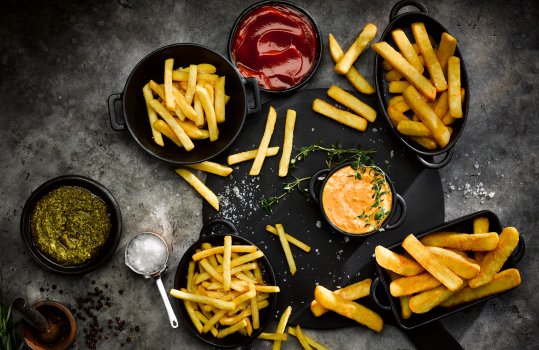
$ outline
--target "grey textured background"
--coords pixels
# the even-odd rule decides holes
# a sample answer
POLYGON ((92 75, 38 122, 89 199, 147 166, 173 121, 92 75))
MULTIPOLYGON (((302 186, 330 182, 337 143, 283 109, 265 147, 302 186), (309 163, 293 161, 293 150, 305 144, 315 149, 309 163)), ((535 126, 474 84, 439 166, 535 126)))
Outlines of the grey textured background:
MULTIPOLYGON (((106 292, 114 305, 99 317, 102 324, 110 317, 122 317, 129 327, 140 325, 140 332, 124 332, 99 343, 99 349, 118 349, 129 335, 134 340, 123 348, 144 349, 207 349, 181 325, 176 331, 170 328, 154 285, 134 275, 123 264, 123 248, 131 235, 144 230, 160 231, 173 245, 171 265, 175 265, 187 247, 196 240, 201 224, 201 199, 166 166, 143 152, 127 133, 114 133, 109 126, 106 99, 110 94, 121 91, 128 75, 139 60, 155 49, 170 43, 193 42, 206 45, 224 54, 231 24, 249 1, 116 1, 3 1, 0 5, 0 114, 1 214, 0 237, 1 285, 6 301, 21 295, 33 301, 49 298, 73 304, 76 297, 97 286, 110 285, 106 292), (123 237, 115 257, 105 267, 81 279, 70 279, 47 273, 36 265, 28 254, 19 234, 19 219, 26 197, 44 181, 63 174, 82 174, 98 180, 111 190, 120 204, 124 218, 123 237)), ((431 15, 447 27, 458 40, 466 61, 470 82, 471 103, 468 124, 458 144, 453 162, 440 172, 446 197, 446 220, 482 209, 490 209, 497 213, 504 224, 518 227, 527 245, 527 253, 520 266, 523 282, 518 289, 483 305, 444 319, 443 323, 466 349, 529 349, 538 347, 537 334, 539 323, 538 270, 539 240, 535 237, 538 226, 539 134, 538 95, 539 65, 538 4, 534 1, 439 1, 426 3, 431 15)), ((331 32, 345 45, 349 44, 368 20, 379 27, 378 38, 387 24, 393 1, 295 1, 306 8, 318 22, 327 46, 327 34, 331 32)), ((399 329, 387 325, 381 335, 359 326, 335 331, 306 331, 332 349, 400 349, 414 347, 399 329)), ((327 87, 337 81, 345 83, 332 72, 332 64, 326 49, 317 75, 307 87, 327 87)), ((370 51, 362 55, 356 66, 371 82, 374 53, 370 51)), ((255 349, 269 349, 272 343, 259 341, 254 344, 255 349)), ((164 276, 166 286, 171 288, 174 268, 164 276)), ((75 349, 86 349, 81 331, 75 349)), ((284 345, 289 349, 300 348, 294 339, 284 345)))

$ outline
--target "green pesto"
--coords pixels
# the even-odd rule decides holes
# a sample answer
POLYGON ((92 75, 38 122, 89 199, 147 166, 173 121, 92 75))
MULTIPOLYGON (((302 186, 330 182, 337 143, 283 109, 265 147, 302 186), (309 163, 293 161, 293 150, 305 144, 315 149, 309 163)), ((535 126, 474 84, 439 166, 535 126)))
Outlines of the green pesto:
POLYGON ((38 249, 54 261, 64 266, 71 266, 80 265, 92 258, 105 243, 110 233, 111 227, 111 222, 107 207, 103 200, 84 188, 73 186, 64 186, 53 190, 38 201, 31 217, 31 224, 33 240, 38 249))

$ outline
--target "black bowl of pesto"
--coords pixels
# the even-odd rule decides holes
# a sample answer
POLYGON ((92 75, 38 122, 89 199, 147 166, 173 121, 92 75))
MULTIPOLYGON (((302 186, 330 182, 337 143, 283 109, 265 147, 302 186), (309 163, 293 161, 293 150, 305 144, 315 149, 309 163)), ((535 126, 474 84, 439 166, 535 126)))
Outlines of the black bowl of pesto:
POLYGON ((110 192, 101 184, 89 178, 76 175, 66 175, 49 180, 37 188, 28 199, 23 210, 21 220, 21 233, 31 255, 38 264, 47 270, 67 275, 82 275, 96 269, 107 261, 115 252, 120 239, 122 225, 121 214, 118 204, 110 192))

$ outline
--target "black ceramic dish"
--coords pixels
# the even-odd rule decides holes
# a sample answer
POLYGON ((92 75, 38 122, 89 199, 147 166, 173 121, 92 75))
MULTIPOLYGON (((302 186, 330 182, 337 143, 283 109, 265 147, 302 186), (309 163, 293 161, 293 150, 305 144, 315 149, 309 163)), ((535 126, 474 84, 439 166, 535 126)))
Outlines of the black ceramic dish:
POLYGON ((103 265, 106 261, 112 257, 116 250, 121 236, 122 226, 122 221, 120 209, 116 201, 110 192, 101 184, 89 178, 76 175, 66 175, 49 180, 37 188, 28 199, 25 205, 22 213, 20 226, 21 234, 26 244, 33 259, 42 267, 49 271, 72 276, 82 275, 94 270, 103 265), (34 243, 32 236, 31 223, 31 216, 37 202, 48 193, 52 190, 63 186, 77 186, 88 190, 103 200, 107 206, 112 226, 109 236, 105 244, 99 251, 96 256, 82 265, 72 266, 63 266, 53 261, 40 251, 34 243))
POLYGON ((324 209, 322 198, 323 191, 328 179, 337 171, 344 167, 350 166, 352 162, 347 162, 331 169, 324 169, 317 172, 312 176, 309 185, 309 193, 312 199, 319 204, 322 215, 329 225, 336 231, 342 234, 352 237, 366 237, 381 231, 387 231, 395 229, 403 223, 406 217, 407 208, 404 200, 396 191, 393 184, 387 175, 384 173, 387 183, 389 184, 393 198, 390 215, 387 217, 378 230, 374 230, 363 234, 357 234, 349 233, 335 226, 331 220, 327 216, 324 209), (400 208, 398 216, 395 215, 397 204, 400 208), (396 217, 397 217, 396 221, 392 224, 389 222, 396 217))
MULTIPOLYGON (((210 243, 215 246, 223 245, 224 236, 228 235, 232 236, 232 244, 255 245, 244 238, 239 236, 235 226, 230 221, 223 219, 214 219, 205 224, 201 231, 199 240, 190 246, 184 254, 179 264, 175 275, 174 288, 177 289, 186 288, 188 267, 189 263, 192 259, 192 255, 200 248, 203 243, 210 243), (217 225, 221 225, 230 230, 226 233, 213 233, 212 228, 217 225)), ((269 298, 269 306, 260 310, 260 328, 252 331, 251 336, 244 336, 237 332, 224 338, 220 339, 215 337, 209 332, 205 334, 199 333, 193 324, 186 310, 182 300, 176 299, 176 303, 184 323, 194 335, 203 341, 218 348, 250 348, 250 345, 263 331, 273 316, 277 300, 277 295, 272 293, 269 298)), ((267 285, 276 285, 275 277, 268 259, 264 256, 257 260, 261 269, 263 278, 267 285)))
POLYGON ((316 56, 316 60, 310 72, 297 84, 289 88, 281 90, 272 90, 259 86, 261 91, 271 94, 283 94, 292 92, 297 90, 304 86, 315 74, 320 64, 322 58, 323 44, 321 32, 315 20, 307 11, 295 4, 285 1, 274 1, 271 0, 267 1, 262 1, 254 4, 245 9, 238 17, 233 25, 229 36, 228 45, 228 57, 231 62, 234 62, 233 57, 232 50, 235 34, 238 26, 249 13, 260 6, 274 4, 289 7, 298 11, 308 18, 316 32, 317 37, 318 51, 316 56))
MULTIPOLYGON (((383 59, 380 55, 376 54, 374 72, 377 94, 381 110, 387 121, 390 128, 406 147, 415 153, 420 162, 426 167, 436 169, 443 167, 449 163, 454 153, 454 146, 461 135, 467 119, 469 108, 470 93, 468 79, 464 61, 462 54, 458 45, 454 55, 459 57, 461 64, 461 85, 465 90, 463 105, 463 118, 458 119, 450 126, 453 130, 450 140, 447 146, 442 149, 430 151, 421 146, 398 132, 396 127, 392 123, 387 113, 387 107, 389 99, 395 95, 389 93, 389 84, 385 79, 385 72, 381 67, 383 59), (444 155, 443 159, 437 163, 429 160, 430 157, 444 155)), ((393 40, 391 33, 394 29, 400 28, 405 32, 409 39, 413 41, 413 36, 411 32, 411 24, 417 22, 424 22, 428 33, 438 42, 443 32, 449 32, 445 27, 427 14, 427 8, 422 3, 415 1, 405 0, 397 3, 392 9, 390 13, 390 22, 381 36, 380 41, 385 41, 398 50, 393 40), (404 6, 413 6, 419 10, 398 15, 398 13, 404 6)))
POLYGON ((133 70, 129 76, 122 93, 111 95, 108 99, 109 115, 112 128, 118 131, 128 129, 135 141, 147 152, 161 160, 177 165, 183 165, 196 163, 210 159, 218 155, 228 148, 239 134, 243 126, 247 114, 256 112, 260 110, 260 99, 258 85, 256 79, 244 79, 237 70, 225 57, 206 47, 194 44, 173 44, 156 50, 142 59, 133 70), (191 64, 208 63, 216 66, 218 75, 226 77, 225 92, 231 97, 226 106, 226 120, 219 128, 219 137, 217 141, 197 140, 194 149, 188 152, 174 144, 165 138, 165 146, 161 147, 153 141, 147 113, 147 109, 142 89, 151 79, 159 83, 163 82, 164 61, 169 58, 174 58, 174 68, 187 66, 191 64), (247 86, 251 91, 255 102, 253 107, 249 107, 247 92, 247 86), (116 113, 116 104, 121 101, 122 113, 116 113))
MULTIPOLYGON (((378 276, 373 282, 371 289, 371 295, 376 304, 380 307, 386 310, 391 309, 400 327, 407 329, 413 329, 465 309, 489 299, 497 295, 490 296, 466 303, 447 308, 441 307, 437 307, 430 311, 424 314, 414 314, 408 319, 402 319, 399 298, 391 297, 389 287, 391 280, 384 268, 376 264, 378 276), (385 291, 384 299, 389 298, 389 305, 382 303, 378 297, 378 287, 380 281, 385 291)), ((433 233, 441 231, 462 232, 473 232, 473 220, 478 217, 486 217, 489 221, 489 231, 500 233, 503 228, 497 216, 493 212, 485 210, 478 212, 456 219, 433 228, 427 231, 414 235, 419 239, 433 233)), ((521 260, 525 253, 525 245, 523 237, 521 236, 517 247, 501 269, 502 271, 507 269, 516 267, 516 264, 521 260)), ((401 254, 405 251, 399 243, 387 248, 397 253, 401 254)))

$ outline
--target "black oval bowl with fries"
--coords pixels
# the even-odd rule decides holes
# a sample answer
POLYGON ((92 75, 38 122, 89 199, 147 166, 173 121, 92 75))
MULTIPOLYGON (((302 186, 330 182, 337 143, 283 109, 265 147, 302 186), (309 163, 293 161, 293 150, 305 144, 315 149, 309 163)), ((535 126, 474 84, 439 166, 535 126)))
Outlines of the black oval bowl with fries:
MULTIPOLYGON (((391 310, 395 317, 399 326, 405 329, 413 329, 450 315, 485 301, 501 294, 508 293, 517 287, 511 289, 503 292, 449 307, 437 306, 431 310, 423 314, 413 314, 407 319, 402 318, 400 302, 398 297, 393 297, 390 292, 391 278, 385 269, 376 263, 378 277, 374 279, 371 289, 371 297, 380 308, 387 310, 391 310), (381 299, 389 301, 389 305, 385 304, 381 299), (382 285, 384 291, 380 291, 379 285, 382 285), (383 298, 380 298, 380 293, 384 293, 383 298)), ((481 217, 487 218, 489 222, 489 232, 494 232, 501 233, 504 227, 500 222, 496 214, 491 211, 483 210, 451 221, 432 228, 421 233, 415 234, 416 238, 420 239, 433 233, 444 231, 473 233, 473 223, 474 219, 481 217)), ((523 257, 525 253, 525 242, 521 235, 518 244, 503 266, 500 271, 516 267, 516 265, 523 257)), ((398 254, 403 254, 405 252, 401 242, 386 248, 398 254)))
MULTIPOLYGON (((199 240, 190 246, 184 254, 179 264, 175 275, 174 288, 177 289, 186 288, 189 262, 192 261, 192 255, 201 247, 203 243, 209 243, 213 246, 222 246, 224 238, 226 235, 232 236, 232 245, 255 245, 246 239, 239 236, 235 226, 230 221, 223 219, 214 219, 205 224, 201 231, 199 240), (224 233, 214 233, 213 227, 220 226, 225 228, 224 233)), ((249 344, 258 338, 275 314, 277 299, 277 293, 269 293, 269 306, 259 310, 260 328, 254 329, 250 336, 245 336, 237 332, 222 338, 216 338, 211 332, 203 333, 199 333, 192 321, 185 307, 183 300, 176 299, 176 304, 185 325, 194 335, 203 341, 217 348, 249 348, 249 344)), ((276 282, 274 273, 269 261, 265 255, 257 260, 261 271, 263 279, 265 284, 275 286, 276 282)))
POLYGON ((158 49, 149 54, 138 63, 129 76, 122 93, 112 94, 108 99, 109 115, 112 128, 117 131, 128 130, 136 142, 147 152, 158 159, 177 165, 182 165, 198 163, 215 157, 227 149, 239 135, 247 115, 260 110, 260 95, 256 79, 247 79, 242 77, 234 66, 222 55, 206 47, 196 44, 182 43, 169 45, 158 49), (160 84, 164 79, 164 61, 169 58, 174 58, 174 69, 181 67, 187 67, 191 64, 207 63, 216 66, 218 76, 225 76, 225 93, 231 97, 225 108, 225 121, 219 125, 219 138, 211 143, 208 139, 202 140, 193 140, 195 148, 189 151, 179 147, 164 136, 164 148, 154 142, 142 89, 151 79, 160 84), (254 106, 249 106, 248 95, 248 89, 254 100, 254 106), (122 112, 117 108, 121 101, 122 112))
MULTIPOLYGON (((454 152, 453 148, 461 135, 465 125, 468 114, 470 95, 468 78, 463 57, 459 48, 458 37, 457 38, 457 46, 454 55, 460 58, 461 86, 465 91, 462 106, 463 117, 455 120, 450 126, 453 130, 448 144, 443 148, 432 150, 427 149, 412 140, 408 137, 398 132, 397 128, 393 124, 387 112, 388 102, 395 94, 389 94, 389 83, 385 78, 386 71, 382 68, 383 56, 376 54, 374 70, 375 81, 378 99, 381 110, 387 121, 390 128, 398 139, 399 138, 406 147, 416 154, 417 158, 425 167, 435 169, 442 168, 450 162, 454 152), (440 161, 430 160, 435 156, 444 156, 440 161)), ((393 30, 401 28, 405 32, 409 40, 413 43, 414 39, 411 30, 411 24, 417 22, 423 22, 429 35, 434 39, 434 43, 433 47, 437 47, 439 41, 443 32, 451 34, 442 24, 428 15, 427 8, 420 2, 408 0, 403 0, 394 5, 390 13, 389 23, 380 38, 380 42, 385 41, 399 52, 391 34, 393 30), (418 10, 401 14, 397 14, 404 6, 411 6, 418 10)))

